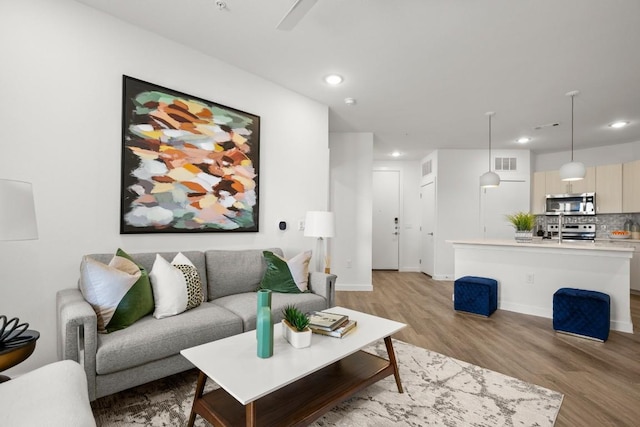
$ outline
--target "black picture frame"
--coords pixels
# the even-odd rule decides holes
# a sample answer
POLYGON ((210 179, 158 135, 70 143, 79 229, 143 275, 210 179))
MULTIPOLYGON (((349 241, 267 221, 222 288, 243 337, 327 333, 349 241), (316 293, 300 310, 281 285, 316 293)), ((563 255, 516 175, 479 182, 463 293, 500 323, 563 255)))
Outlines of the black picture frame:
POLYGON ((259 232, 259 203, 260 117, 256 115, 135 78, 123 75, 121 205, 120 234, 159 233, 259 232))

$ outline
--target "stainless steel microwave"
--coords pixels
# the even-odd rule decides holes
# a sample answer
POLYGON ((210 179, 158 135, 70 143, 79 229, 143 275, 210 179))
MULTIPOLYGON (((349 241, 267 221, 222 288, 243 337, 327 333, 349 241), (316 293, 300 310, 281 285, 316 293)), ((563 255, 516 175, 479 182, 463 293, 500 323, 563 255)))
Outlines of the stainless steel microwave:
POLYGON ((546 194, 546 215, 557 215, 561 214, 568 215, 595 215, 596 211, 596 200, 595 193, 591 192, 592 193, 568 194, 546 194))

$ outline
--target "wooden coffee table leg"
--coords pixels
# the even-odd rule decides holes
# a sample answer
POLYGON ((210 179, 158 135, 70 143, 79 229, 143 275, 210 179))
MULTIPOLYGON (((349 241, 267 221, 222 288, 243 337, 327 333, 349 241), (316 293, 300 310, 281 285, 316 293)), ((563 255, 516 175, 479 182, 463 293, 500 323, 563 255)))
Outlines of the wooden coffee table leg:
POLYGON ((399 393, 403 393, 403 388, 402 386, 396 359, 395 354, 392 343, 391 337, 389 336, 384 338, 384 340, 389 357, 389 361, 392 366, 395 379, 399 393))
POLYGON ((246 405, 246 426, 249 427, 255 427, 256 425, 256 413, 255 402, 251 402, 246 405))
POLYGON ((196 414, 195 409, 195 405, 197 400, 202 397, 204 388, 207 378, 207 376, 200 370, 197 382, 193 405, 191 411, 189 419, 187 426, 189 427, 193 427, 195 420, 196 414))

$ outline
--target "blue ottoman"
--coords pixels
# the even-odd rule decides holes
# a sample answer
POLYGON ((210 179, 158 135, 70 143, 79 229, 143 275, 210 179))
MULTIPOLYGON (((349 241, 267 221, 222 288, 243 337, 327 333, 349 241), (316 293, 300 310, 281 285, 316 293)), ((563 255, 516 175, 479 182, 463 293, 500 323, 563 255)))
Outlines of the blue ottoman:
POLYGON ((454 281, 454 309, 457 311, 463 311, 477 314, 489 317, 497 308, 497 281, 494 279, 472 276, 465 276, 454 281))
POLYGON ((561 288, 553 294, 553 328, 557 331, 564 332, 598 340, 605 341, 608 339, 610 324, 610 295, 601 292, 571 288, 561 288))

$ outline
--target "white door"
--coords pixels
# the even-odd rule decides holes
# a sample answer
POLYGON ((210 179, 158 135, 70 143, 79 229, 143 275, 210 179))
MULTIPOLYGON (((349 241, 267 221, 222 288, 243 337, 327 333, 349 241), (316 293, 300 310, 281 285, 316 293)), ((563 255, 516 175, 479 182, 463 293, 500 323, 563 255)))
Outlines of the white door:
POLYGON ((373 217, 372 268, 384 270, 399 270, 399 233, 400 175, 400 171, 373 171, 373 217))
POLYGON ((422 220, 421 231, 421 271, 430 276, 434 275, 435 253, 434 245, 435 221, 435 182, 431 182, 421 187, 422 220))
POLYGON ((495 188, 480 189, 481 193, 480 198, 481 207, 480 211, 481 215, 480 221, 481 227, 480 233, 484 238, 491 239, 514 239, 514 229, 505 217, 508 214, 512 214, 519 211, 528 212, 530 203, 529 196, 529 192, 525 190, 528 183, 521 181, 501 181, 499 186, 495 188))

